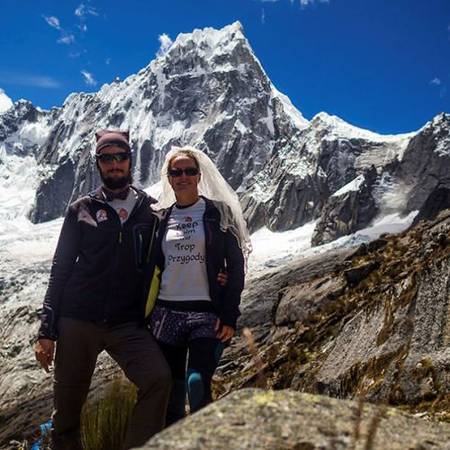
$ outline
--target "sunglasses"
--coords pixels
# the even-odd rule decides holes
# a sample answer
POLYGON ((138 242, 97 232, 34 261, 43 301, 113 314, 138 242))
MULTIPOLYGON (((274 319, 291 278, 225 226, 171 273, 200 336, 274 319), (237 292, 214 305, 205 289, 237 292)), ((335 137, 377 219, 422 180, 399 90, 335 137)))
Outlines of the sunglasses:
POLYGON ((97 154, 95 155, 98 161, 100 161, 104 163, 110 163, 114 162, 114 161, 119 163, 130 159, 132 153, 128 152, 119 152, 121 153, 107 154, 97 154))
POLYGON ((195 167, 187 167, 189 168, 182 169, 178 168, 174 169, 169 169, 168 171, 168 175, 172 177, 180 177, 184 174, 183 173, 187 176, 195 176, 199 174, 199 169, 195 167))

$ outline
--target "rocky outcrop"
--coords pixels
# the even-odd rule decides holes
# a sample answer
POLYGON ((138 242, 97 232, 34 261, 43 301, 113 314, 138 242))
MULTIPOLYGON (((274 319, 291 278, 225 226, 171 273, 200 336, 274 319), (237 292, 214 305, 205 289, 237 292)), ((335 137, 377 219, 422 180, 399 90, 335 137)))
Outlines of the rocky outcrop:
POLYGON ((263 275, 259 283, 250 283, 247 293, 252 298, 246 301, 241 325, 251 328, 258 352, 259 363, 248 351, 245 339, 237 340, 225 355, 216 390, 222 394, 246 386, 258 384, 262 366, 267 385, 278 388, 288 388, 342 398, 353 398, 360 395, 371 401, 405 406, 413 410, 435 411, 439 416, 448 418, 450 355, 450 210, 445 210, 432 222, 421 222, 419 226, 397 236, 385 236, 380 240, 353 250, 353 253, 334 252, 297 262, 263 275))
MULTIPOLYGON (((335 117, 320 113, 304 128, 296 133, 288 140, 282 138, 275 144, 274 155, 259 174, 254 177, 242 197, 242 203, 252 229, 265 226, 272 230, 285 230, 298 227, 325 214, 331 227, 336 229, 340 226, 332 220, 338 220, 337 216, 329 214, 332 209, 348 210, 348 197, 333 198, 330 196, 357 178, 370 173, 364 197, 371 199, 371 205, 376 204, 376 208, 360 211, 360 223, 353 226, 357 229, 370 221, 377 209, 385 190, 389 190, 386 184, 380 185, 376 178, 385 172, 390 174, 395 166, 397 159, 410 139, 410 135, 382 136, 354 127, 335 117), (368 212, 370 217, 367 219, 363 216, 368 212)), ((342 229, 344 235, 350 231, 342 229)))
POLYGON ((24 156, 36 154, 38 149, 42 143, 42 134, 48 133, 48 127, 54 117, 56 110, 50 112, 42 110, 33 106, 31 102, 24 100, 19 100, 10 108, 1 114, 0 121, 0 165, 2 162, 2 149, 6 155, 12 154, 20 156, 24 156))
POLYGON ((270 229, 281 231, 296 228, 314 219, 320 212, 326 197, 327 187, 322 177, 314 175, 307 175, 303 178, 293 174, 285 173, 279 166, 280 160, 274 159, 268 164, 273 166, 267 174, 267 167, 262 175, 257 178, 256 184, 260 183, 263 177, 268 176, 266 183, 273 181, 274 185, 266 190, 258 186, 249 196, 247 193, 242 196, 241 203, 246 215, 251 233, 264 225, 270 229), (266 203, 259 200, 265 198, 270 195, 266 203))
POLYGON ((276 143, 274 155, 259 174, 254 177, 241 199, 253 229, 266 225, 270 230, 285 230, 295 228, 309 221, 320 218, 314 240, 315 245, 327 242, 365 227, 379 213, 395 213, 406 214, 420 208, 427 197, 438 184, 447 185, 450 160, 450 115, 441 113, 416 133, 394 136, 383 136, 353 127, 336 117, 321 112, 302 130, 294 134, 290 140, 276 143), (356 194, 354 190, 343 195, 336 195, 348 185, 370 173, 370 181, 366 180, 364 191, 356 194))
POLYGON ((279 391, 267 391, 255 389, 245 389, 232 394, 155 436, 142 449, 174 450, 201 449, 205 450, 252 449, 277 450, 282 449, 312 450, 327 449, 368 449, 372 448, 390 450, 421 449, 450 449, 450 425, 431 423, 424 420, 391 408, 379 407, 295 392, 289 390, 279 391))
POLYGON ((431 193, 439 184, 448 186, 449 181, 450 163, 450 114, 441 113, 423 127, 410 141, 405 151, 400 164, 394 174, 395 178, 402 181, 409 192, 406 201, 404 213, 420 209, 427 198, 431 193))
POLYGON ((70 198, 73 190, 75 169, 73 161, 69 158, 64 161, 57 167, 52 176, 41 183, 36 195, 36 201, 30 213, 30 218, 33 222, 38 217, 43 221, 47 221, 59 216, 61 212, 67 207, 66 199, 70 198))
POLYGON ((378 208, 373 195, 373 187, 377 177, 376 169, 373 165, 372 167, 329 197, 322 210, 314 231, 311 241, 313 246, 321 245, 332 241, 342 236, 348 235, 367 226, 378 213, 378 208))
POLYGON ((439 213, 444 210, 450 208, 450 189, 439 185, 436 189, 434 189, 426 200, 416 216, 415 217, 412 224, 413 227, 417 225, 421 220, 434 220, 439 213))

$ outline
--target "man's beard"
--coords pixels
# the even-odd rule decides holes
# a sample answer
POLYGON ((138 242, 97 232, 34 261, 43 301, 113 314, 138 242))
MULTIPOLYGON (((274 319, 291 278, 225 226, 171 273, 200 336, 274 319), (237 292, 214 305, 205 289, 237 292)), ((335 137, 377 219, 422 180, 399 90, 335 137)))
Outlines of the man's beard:
POLYGON ((109 189, 112 190, 122 189, 126 187, 127 185, 132 184, 132 180, 131 169, 126 175, 119 177, 109 177, 108 175, 104 175, 100 169, 100 176, 104 186, 109 189))

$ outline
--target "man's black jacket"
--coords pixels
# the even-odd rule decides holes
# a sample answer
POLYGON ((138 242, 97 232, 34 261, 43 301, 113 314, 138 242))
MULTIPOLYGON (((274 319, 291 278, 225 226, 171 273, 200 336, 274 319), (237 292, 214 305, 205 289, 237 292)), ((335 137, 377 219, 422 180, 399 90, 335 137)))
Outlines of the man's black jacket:
POLYGON ((70 205, 63 224, 54 258, 48 287, 44 301, 39 338, 57 339, 57 319, 61 316, 90 321, 100 324, 115 324, 130 321, 144 321, 145 297, 143 290, 143 276, 144 268, 148 268, 150 247, 159 221, 151 211, 150 204, 156 201, 137 189, 138 197, 136 204, 127 221, 122 225, 116 211, 104 201, 102 191, 99 189, 70 205))

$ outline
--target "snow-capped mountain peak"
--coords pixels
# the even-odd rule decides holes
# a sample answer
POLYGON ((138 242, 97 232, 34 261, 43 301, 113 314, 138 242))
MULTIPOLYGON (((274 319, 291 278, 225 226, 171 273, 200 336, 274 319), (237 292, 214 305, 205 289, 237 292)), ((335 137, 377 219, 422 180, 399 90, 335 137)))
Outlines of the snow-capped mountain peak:
POLYGON ((335 137, 344 137, 348 139, 352 138, 357 139, 362 139, 375 142, 397 141, 403 139, 407 139, 414 135, 416 132, 393 135, 383 135, 353 125, 335 115, 331 115, 325 112, 321 112, 314 116, 311 122, 313 124, 318 128, 326 129, 329 133, 335 137))
POLYGON ((2 89, 0 89, 0 114, 10 109, 13 104, 12 100, 10 99, 2 89))
POLYGON ((230 49, 229 45, 235 45, 239 40, 247 42, 243 32, 242 24, 238 21, 233 23, 218 30, 210 27, 200 29, 196 29, 190 33, 180 33, 166 54, 177 53, 181 48, 191 47, 194 43, 202 53, 208 54, 211 49, 216 49, 220 46, 225 51, 230 49))
POLYGON ((349 194, 358 206, 367 199, 379 209, 393 209, 388 197, 399 198, 397 191, 403 191, 402 212, 408 213, 420 206, 426 195, 448 170, 450 131, 448 114, 439 115, 418 132, 398 135, 383 135, 354 126, 336 116, 321 112, 308 122, 287 97, 274 87, 245 37, 240 23, 236 22, 219 30, 206 28, 180 35, 148 65, 137 73, 104 85, 95 93, 76 93, 69 95, 61 108, 43 111, 24 101, 16 103, 0 116, 0 150, 6 155, 36 157, 37 188, 31 217, 36 223, 61 216, 70 202, 94 188, 99 182, 97 171, 91 157, 94 146, 94 132, 101 128, 129 129, 134 152, 133 165, 135 183, 145 188, 158 181, 164 156, 173 145, 193 145, 209 154, 227 180, 240 193, 245 211, 252 228, 266 226, 273 230, 291 229, 318 218, 332 194, 347 186, 344 195, 334 196, 334 203, 349 194), (353 182, 364 176, 365 183, 353 182))
POLYGON ((274 97, 278 98, 283 106, 285 112, 291 121, 293 125, 299 129, 299 130, 303 129, 309 125, 309 120, 305 119, 301 112, 294 106, 288 96, 280 92, 276 89, 274 85, 272 85, 273 98, 274 97))
MULTIPOLYGON (((223 174, 234 188, 245 189, 247 181, 261 169, 273 153, 277 134, 295 134, 308 123, 287 98, 274 88, 244 35, 241 23, 236 22, 219 30, 207 28, 178 36, 163 55, 157 57, 147 67, 123 80, 103 85, 97 93, 74 93, 68 96, 61 108, 47 112, 50 127, 44 143, 40 144, 38 161, 42 180, 38 188, 32 217, 34 221, 48 220, 62 215, 69 202, 93 188, 98 182, 98 174, 91 158, 95 131, 102 128, 117 128, 129 130, 135 155, 133 162, 135 182, 143 187, 151 185, 159 179, 163 158, 172 145, 194 145, 208 153, 214 160, 223 174)), ((5 130, 5 138, 12 132, 5 130)))

